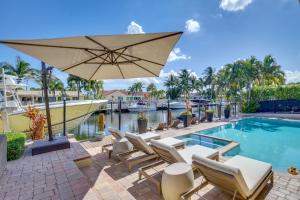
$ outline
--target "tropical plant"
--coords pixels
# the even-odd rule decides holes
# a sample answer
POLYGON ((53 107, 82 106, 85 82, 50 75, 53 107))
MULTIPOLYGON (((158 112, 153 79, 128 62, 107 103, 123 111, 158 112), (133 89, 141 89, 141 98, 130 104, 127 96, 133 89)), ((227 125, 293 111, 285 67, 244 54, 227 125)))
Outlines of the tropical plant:
POLYGON ((166 94, 168 98, 172 99, 176 99, 180 97, 179 79, 175 74, 170 74, 167 79, 164 83, 164 85, 167 89, 166 94))
POLYGON ((64 89, 64 85, 63 83, 60 79, 54 78, 52 77, 49 84, 49 89, 51 93, 52 91, 53 96, 56 97, 56 91, 60 91, 62 94, 64 89))
POLYGON ((136 82, 132 84, 128 89, 128 93, 132 95, 133 96, 137 93, 139 92, 143 92, 144 84, 143 82, 136 82))
POLYGON ((0 68, 2 68, 4 69, 6 74, 12 75, 17 77, 17 83, 20 83, 25 80, 32 79, 34 79, 33 80, 39 76, 40 76, 40 74, 39 70, 32 68, 31 67, 29 63, 23 60, 19 57, 17 57, 15 65, 12 65, 6 62, 4 62, 0 63, 0 68))
POLYGON ((39 112, 41 111, 37 108, 36 108, 29 106, 26 110, 25 114, 23 115, 29 118, 31 122, 31 126, 29 130, 30 136, 33 139, 31 140, 36 140, 43 139, 44 137, 44 126, 46 122, 46 116, 42 113, 39 112))
POLYGON ((213 97, 213 86, 215 79, 215 70, 210 66, 208 67, 204 70, 203 76, 204 84, 207 88, 208 86, 208 92, 210 96, 210 99, 214 98, 213 97))
POLYGON ((67 83, 70 90, 77 90, 77 96, 78 100, 80 98, 80 94, 81 90, 84 86, 84 84, 85 80, 81 78, 70 74, 68 78, 67 79, 67 83))

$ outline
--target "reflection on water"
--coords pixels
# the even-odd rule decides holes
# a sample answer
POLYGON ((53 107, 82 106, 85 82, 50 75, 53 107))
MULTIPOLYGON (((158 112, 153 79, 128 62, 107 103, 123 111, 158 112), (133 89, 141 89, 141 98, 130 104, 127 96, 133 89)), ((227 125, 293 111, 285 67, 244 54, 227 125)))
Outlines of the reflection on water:
MULTIPOLYGON (((84 135, 90 137, 94 137, 95 133, 99 132, 98 121, 99 114, 93 114, 89 119, 82 123, 77 127, 71 130, 68 130, 69 133, 72 133, 76 135, 84 135)), ((121 116, 121 131, 124 131, 137 132, 138 129, 137 122, 138 113, 122 113, 121 116)), ((153 111, 145 112, 145 116, 147 117, 148 121, 148 128, 156 128, 159 123, 166 123, 167 121, 167 112, 168 111, 165 110, 161 111, 153 111)), ((119 123, 119 114, 117 113, 111 113, 113 114, 108 113, 105 117, 106 121, 105 128, 105 134, 108 134, 108 128, 111 127, 118 129, 119 123)), ((171 110, 173 119, 174 119, 184 110, 171 110)), ((197 108, 193 108, 193 113, 198 114, 198 112, 197 108)), ((200 115, 204 114, 202 111, 200 115)))

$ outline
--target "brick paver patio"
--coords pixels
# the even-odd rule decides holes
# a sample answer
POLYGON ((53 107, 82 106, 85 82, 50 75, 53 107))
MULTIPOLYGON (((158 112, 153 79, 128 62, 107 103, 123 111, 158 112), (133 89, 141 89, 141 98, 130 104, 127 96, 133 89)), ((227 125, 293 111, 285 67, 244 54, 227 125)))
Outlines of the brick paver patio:
MULTIPOLYGON (((72 148, 67 150, 62 150, 31 157, 27 154, 17 161, 8 162, 7 170, 4 175, 0 178, 0 200, 36 200, 40 199, 53 200, 83 199, 92 200, 96 199, 115 200, 124 199, 157 200, 161 198, 156 189, 155 185, 148 180, 143 179, 139 182, 137 170, 139 166, 135 167, 133 171, 129 173, 124 164, 113 159, 108 159, 107 153, 101 153, 101 145, 111 141, 108 136, 104 141, 98 142, 93 142, 89 141, 78 143, 74 139, 70 139, 72 148), (91 155, 92 163, 90 166, 79 169, 73 160, 91 155)), ((300 176, 292 176, 285 173, 281 173, 275 172, 274 186, 268 185, 260 195, 259 199, 293 200, 300 199, 300 176)), ((231 199, 233 197, 210 185, 208 185, 192 196, 192 199, 207 199, 211 200, 216 199, 220 200, 227 199, 231 199)), ((165 137, 188 133, 222 124, 221 122, 191 126, 190 128, 177 130, 171 129, 166 131, 160 132, 161 136, 165 137)), ((161 172, 166 165, 165 164, 148 171, 150 173, 161 172)), ((201 181, 201 176, 196 181, 201 181)), ((157 178, 162 174, 158 173, 157 178)))

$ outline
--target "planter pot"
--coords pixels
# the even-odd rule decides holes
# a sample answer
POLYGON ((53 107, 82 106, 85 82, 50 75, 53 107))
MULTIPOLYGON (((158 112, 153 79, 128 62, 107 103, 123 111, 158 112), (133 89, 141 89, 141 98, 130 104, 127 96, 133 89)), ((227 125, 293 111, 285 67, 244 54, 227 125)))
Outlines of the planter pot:
POLYGON ((181 116, 182 118, 184 123, 184 127, 187 127, 191 125, 191 122, 192 116, 188 115, 183 115, 181 116))
POLYGON ((147 120, 145 119, 138 119, 138 130, 139 134, 144 133, 148 132, 147 131, 147 120))
POLYGON ((0 180, 1 178, 1 177, 5 170, 7 165, 7 142, 6 135, 0 135, 0 180))
POLYGON ((212 122, 213 120, 213 113, 209 112, 207 112, 206 115, 207 116, 207 120, 208 122, 212 122))
POLYGON ((230 109, 225 109, 224 112, 225 119, 228 119, 230 116, 230 109))

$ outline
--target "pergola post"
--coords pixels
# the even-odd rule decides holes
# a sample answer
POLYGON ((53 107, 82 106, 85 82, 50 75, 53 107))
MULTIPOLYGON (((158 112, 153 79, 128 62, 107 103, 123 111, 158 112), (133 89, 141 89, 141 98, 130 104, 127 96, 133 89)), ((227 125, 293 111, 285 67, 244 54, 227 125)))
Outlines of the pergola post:
POLYGON ((48 69, 47 69, 45 64, 42 60, 41 64, 42 66, 42 81, 43 85, 44 99, 46 111, 47 123, 48 129, 49 141, 52 141, 53 139, 52 131, 51 118, 49 106, 48 91, 48 85, 47 81, 48 69))

